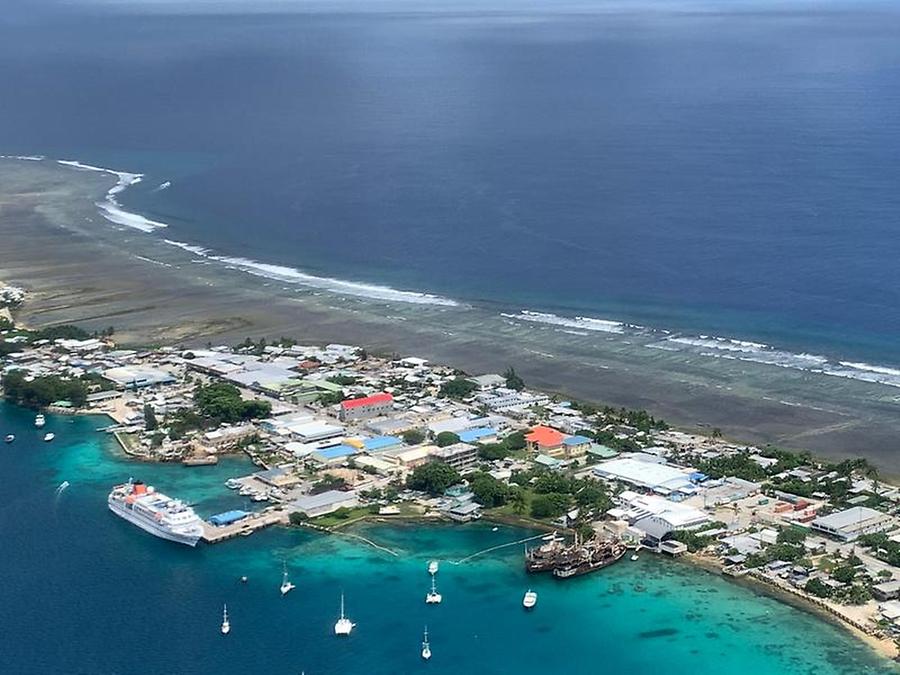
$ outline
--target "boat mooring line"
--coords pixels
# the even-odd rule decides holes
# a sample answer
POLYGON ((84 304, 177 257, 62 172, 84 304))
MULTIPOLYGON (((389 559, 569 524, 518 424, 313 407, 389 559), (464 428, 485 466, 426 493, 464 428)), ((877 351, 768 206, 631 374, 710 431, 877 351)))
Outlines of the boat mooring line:
POLYGON ((363 541, 376 549, 390 554, 396 557, 400 557, 398 553, 392 550, 378 544, 364 537, 355 534, 336 531, 332 531, 332 533, 347 537, 351 537, 363 541))
POLYGON ((510 546, 523 544, 533 540, 545 537, 547 533, 543 533, 537 535, 516 541, 498 545, 479 551, 457 561, 445 561, 450 564, 459 565, 469 561, 483 554, 510 546))

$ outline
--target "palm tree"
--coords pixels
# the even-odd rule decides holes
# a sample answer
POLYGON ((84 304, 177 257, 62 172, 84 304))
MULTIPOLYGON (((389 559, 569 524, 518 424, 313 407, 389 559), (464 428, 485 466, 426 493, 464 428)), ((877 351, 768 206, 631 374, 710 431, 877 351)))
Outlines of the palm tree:
POLYGON ((519 489, 513 493, 511 500, 513 511, 518 515, 524 513, 527 507, 527 500, 523 490, 519 489))

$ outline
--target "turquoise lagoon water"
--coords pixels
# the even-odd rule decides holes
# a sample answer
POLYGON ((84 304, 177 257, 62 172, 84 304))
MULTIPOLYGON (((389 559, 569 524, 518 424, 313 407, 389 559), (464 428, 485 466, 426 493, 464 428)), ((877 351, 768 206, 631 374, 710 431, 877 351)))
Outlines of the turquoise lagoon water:
POLYGON ((29 412, 0 404, 0 433, 16 433, 16 443, 0 447, 0 627, 0 673, 121 673, 140 667, 159 673, 466 673, 686 673, 851 675, 898 672, 841 629, 813 616, 689 566, 648 556, 566 584, 524 575, 518 544, 457 565, 451 563, 485 548, 529 536, 532 532, 503 526, 369 525, 356 531, 398 553, 396 557, 349 539, 277 528, 215 546, 191 550, 153 538, 107 512, 105 500, 110 484, 133 475, 194 503, 202 516, 247 503, 222 487, 223 480, 251 468, 245 460, 229 460, 211 468, 137 464, 122 456, 107 436, 93 432, 105 419, 50 417, 47 428, 58 435, 52 444, 41 443, 29 412), (437 582, 445 600, 439 608, 423 604, 428 582, 425 563, 434 556, 443 559, 437 582), (337 639, 331 633, 342 589, 346 593, 348 614, 358 625, 350 639, 337 639), (286 560, 298 589, 283 599, 278 593, 282 560, 286 560), (418 656, 421 631, 427 623, 435 657, 426 665, 418 656), (539 592, 539 605, 533 613, 523 612, 520 598, 529 585, 539 592), (222 602, 229 604, 233 630, 227 638, 218 633, 222 602), (72 484, 58 496, 55 489, 64 479, 72 484))

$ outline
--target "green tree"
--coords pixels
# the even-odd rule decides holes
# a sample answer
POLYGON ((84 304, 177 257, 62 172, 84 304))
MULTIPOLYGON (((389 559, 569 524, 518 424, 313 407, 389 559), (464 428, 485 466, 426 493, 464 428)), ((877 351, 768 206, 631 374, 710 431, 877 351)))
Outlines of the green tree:
POLYGON ((33 408, 44 407, 54 402, 63 400, 71 402, 76 407, 85 406, 87 394, 87 386, 82 380, 61 377, 56 375, 40 376, 27 380, 21 370, 12 370, 3 375, 2 382, 5 397, 19 405, 33 408))
POLYGON ((806 531, 798 527, 787 527, 782 529, 778 532, 777 539, 778 543, 792 544, 796 545, 805 543, 806 535, 806 531))
POLYGON ((402 435, 403 441, 408 445, 418 445, 424 442, 426 438, 426 433, 421 429, 412 429, 405 431, 402 435))
POLYGON ((474 495, 476 501, 486 507, 493 507, 502 506, 507 500, 509 496, 509 489, 507 485, 485 472, 480 472, 468 478, 470 489, 474 495))
POLYGON ((567 477, 560 473, 551 471, 546 471, 540 475, 534 483, 534 491, 539 494, 554 493, 571 493, 572 489, 572 482, 567 477))
POLYGON ((329 491, 330 490, 339 490, 346 487, 346 479, 326 473, 321 479, 313 484, 310 490, 310 494, 314 495, 329 491))
POLYGON ((456 470, 442 462, 432 461, 415 468, 407 479, 407 487, 414 490, 423 491, 433 495, 443 494, 449 487, 459 482, 460 477, 456 470))
POLYGON ((528 502, 525 491, 520 488, 516 488, 511 491, 510 501, 514 512, 519 515, 523 514, 526 510, 528 506, 528 502))
POLYGON ((212 423, 235 423, 241 421, 268 416, 271 412, 271 405, 268 401, 256 400, 244 401, 238 388, 230 384, 218 382, 199 387, 195 392, 194 400, 200 415, 212 423))
POLYGON ((490 461, 499 460, 505 458, 508 453, 508 451, 504 443, 491 443, 489 444, 480 445, 478 452, 480 458, 490 461))
POLYGON ((855 568, 849 565, 843 565, 836 568, 831 572, 831 576, 837 581, 847 584, 851 583, 855 577, 857 572, 855 568))
POLYGON ((505 437, 503 441, 509 451, 513 452, 519 450, 526 448, 525 431, 517 431, 505 437))
POLYGON ((807 592, 817 597, 823 598, 827 598, 831 596, 831 589, 827 586, 818 578, 813 578, 808 580, 804 587, 807 592))
POLYGON ((445 447, 459 442, 460 440, 458 435, 452 432, 446 431, 438 434, 435 439, 435 444, 439 447, 445 447))
POLYGON ((505 383, 507 388, 519 391, 523 390, 525 387, 525 382, 516 372, 511 366, 504 372, 505 383))
POLYGON ((444 397, 460 400, 465 398, 472 394, 477 387, 475 383, 463 377, 457 377, 444 383, 439 390, 439 394, 444 397))
POLYGON ((569 496, 557 493, 536 494, 531 503, 531 513, 532 517, 541 519, 546 518, 555 518, 560 516, 568 510, 569 504, 569 496))
POLYGON ((159 425, 153 409, 149 404, 145 404, 143 411, 145 426, 145 430, 149 431, 153 431, 157 429, 159 425))

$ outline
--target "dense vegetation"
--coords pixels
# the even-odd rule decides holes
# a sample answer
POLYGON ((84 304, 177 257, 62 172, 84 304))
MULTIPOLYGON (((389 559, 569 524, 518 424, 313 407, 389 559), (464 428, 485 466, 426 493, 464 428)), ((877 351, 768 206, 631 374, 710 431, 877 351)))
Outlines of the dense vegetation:
POLYGON ((267 417, 271 412, 271 405, 268 401, 242 399, 238 388, 232 385, 224 383, 215 383, 200 387, 194 393, 194 401, 200 416, 212 423, 234 423, 251 419, 267 417))
POLYGON ((525 388, 525 382, 516 372, 511 366, 504 372, 505 383, 506 387, 513 390, 520 391, 525 388))
POLYGON ((459 436, 452 432, 446 431, 438 434, 435 439, 435 444, 439 447, 445 447, 459 442, 460 440, 459 436))
POLYGON ((457 471, 448 465, 437 461, 432 461, 416 467, 407 479, 407 487, 414 490, 423 491, 433 495, 441 495, 451 486, 460 482, 460 477, 457 471))
POLYGON ((21 371, 13 370, 4 375, 2 381, 5 397, 17 404, 33 408, 45 406, 57 401, 67 400, 77 407, 85 406, 87 393, 87 386, 81 379, 65 378, 54 375, 34 377, 29 382, 21 371))
POLYGON ((526 444, 524 431, 519 431, 507 436, 499 442, 495 443, 479 444, 479 457, 485 460, 490 461, 502 459, 516 452, 525 448, 526 444))
POLYGON ((444 383, 440 388, 439 395, 443 397, 460 400, 465 398, 472 394, 478 386, 475 383, 463 377, 457 377, 444 383))
POLYGON ((426 433, 420 429, 411 429, 403 433, 402 436, 403 441, 408 445, 418 445, 424 442, 426 438, 426 433))

